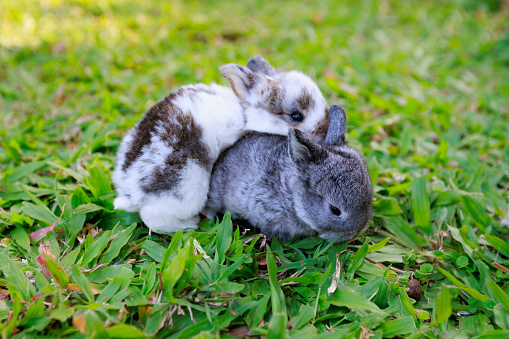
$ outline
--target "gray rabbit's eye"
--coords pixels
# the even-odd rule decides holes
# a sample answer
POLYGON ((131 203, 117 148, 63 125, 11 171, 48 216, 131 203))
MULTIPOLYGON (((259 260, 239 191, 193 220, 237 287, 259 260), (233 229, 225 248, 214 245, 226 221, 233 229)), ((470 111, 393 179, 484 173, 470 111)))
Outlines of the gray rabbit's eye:
POLYGON ((340 216, 341 214, 341 210, 338 208, 332 205, 330 205, 330 209, 333 214, 337 216, 340 216))
POLYGON ((304 120, 304 115, 301 113, 297 111, 294 111, 291 116, 294 121, 300 122, 304 120))

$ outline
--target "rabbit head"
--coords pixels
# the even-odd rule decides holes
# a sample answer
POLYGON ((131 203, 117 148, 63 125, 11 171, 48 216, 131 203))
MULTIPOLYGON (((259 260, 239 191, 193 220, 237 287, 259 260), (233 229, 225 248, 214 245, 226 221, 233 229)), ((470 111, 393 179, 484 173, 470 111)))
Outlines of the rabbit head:
POLYGON ((313 142, 299 131, 293 129, 289 134, 289 151, 291 159, 295 164, 302 183, 301 189, 294 193, 296 213, 320 237, 329 240, 344 241, 352 238, 368 226, 372 215, 372 186, 370 176, 363 155, 355 149, 348 147, 344 137, 346 117, 344 110, 337 105, 332 105, 329 112, 329 127, 323 145, 313 142))
POLYGON ((286 135, 289 128, 297 129, 308 135, 315 133, 325 132, 321 127, 328 119, 328 105, 317 85, 306 75, 297 71, 279 72, 260 56, 258 56, 249 60, 247 67, 234 64, 223 65, 220 70, 229 82, 230 86, 242 105, 246 116, 246 126, 249 130, 286 135))

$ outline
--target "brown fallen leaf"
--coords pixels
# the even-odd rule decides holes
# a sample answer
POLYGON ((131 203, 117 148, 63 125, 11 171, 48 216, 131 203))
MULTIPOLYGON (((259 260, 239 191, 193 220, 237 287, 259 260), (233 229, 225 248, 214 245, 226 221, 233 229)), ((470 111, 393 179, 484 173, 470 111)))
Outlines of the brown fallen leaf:
POLYGON ((83 334, 86 334, 86 320, 84 315, 75 315, 72 320, 72 323, 75 328, 83 334))
POLYGON ((10 239, 6 238, 2 239, 0 242, 0 246, 6 248, 8 244, 10 241, 10 239))
POLYGON ((493 262, 492 265, 501 271, 505 273, 509 273, 509 269, 508 269, 497 262, 493 262))
POLYGON ((99 265, 98 265, 94 267, 91 269, 82 269, 81 272, 84 273, 91 273, 104 267, 109 265, 109 263, 104 263, 99 265))
POLYGON ((9 291, 5 289, 0 289, 0 299, 8 299, 9 297, 9 291))

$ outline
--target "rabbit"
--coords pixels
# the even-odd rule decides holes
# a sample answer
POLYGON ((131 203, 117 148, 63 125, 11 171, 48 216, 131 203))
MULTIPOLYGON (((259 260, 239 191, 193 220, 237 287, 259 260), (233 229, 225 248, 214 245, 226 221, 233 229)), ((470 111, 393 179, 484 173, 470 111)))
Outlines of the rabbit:
POLYGON ((255 131, 286 135, 290 127, 301 130, 305 134, 319 139, 328 118, 328 105, 317 86, 308 76, 296 71, 277 72, 262 56, 250 59, 246 67, 234 64, 225 64, 219 69, 231 87, 199 84, 185 86, 173 92, 155 104, 126 136, 119 147, 112 177, 118 194, 114 201, 114 209, 140 213, 141 220, 153 231, 159 233, 171 233, 179 230, 197 228, 200 211, 205 207, 212 167, 221 152, 239 139, 246 131, 255 131))
POLYGON ((345 140, 346 115, 344 110, 337 105, 332 105, 329 111, 329 129, 322 144, 314 142, 300 131, 291 129, 287 137, 278 135, 258 133, 249 133, 220 155, 213 168, 208 200, 203 214, 212 219, 218 213, 230 212, 234 218, 239 214, 269 237, 276 237, 281 240, 285 241, 295 236, 317 236, 330 241, 348 241, 369 226, 372 215, 372 185, 368 169, 362 153, 348 146, 345 140))

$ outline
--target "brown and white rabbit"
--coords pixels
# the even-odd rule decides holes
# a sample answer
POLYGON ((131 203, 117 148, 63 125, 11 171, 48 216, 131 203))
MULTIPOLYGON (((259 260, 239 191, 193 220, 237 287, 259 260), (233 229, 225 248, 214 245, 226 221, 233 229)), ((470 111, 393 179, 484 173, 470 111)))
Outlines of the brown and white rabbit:
POLYGON ((202 84, 185 86, 168 95, 153 106, 123 140, 118 150, 113 178, 118 194, 114 201, 114 208, 134 212, 139 211, 142 220, 152 231, 166 233, 188 228, 196 228, 199 220, 199 214, 206 204, 212 166, 222 151, 233 144, 246 132, 253 131, 287 135, 289 128, 297 129, 308 135, 321 135, 329 117, 327 103, 317 86, 308 76, 296 71, 278 72, 259 55, 249 61, 247 67, 231 64, 223 65, 219 70, 228 80, 230 88, 213 84, 208 85, 202 84))

